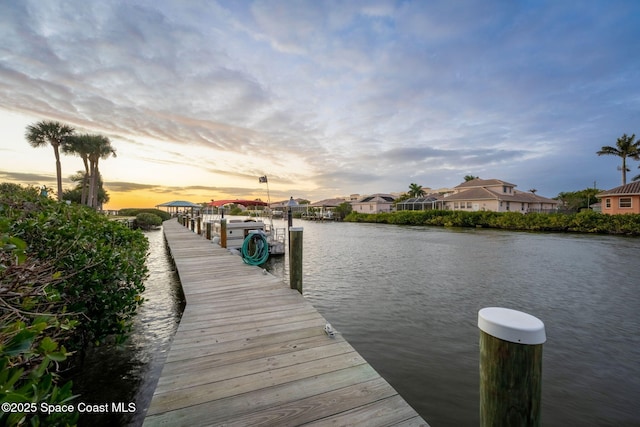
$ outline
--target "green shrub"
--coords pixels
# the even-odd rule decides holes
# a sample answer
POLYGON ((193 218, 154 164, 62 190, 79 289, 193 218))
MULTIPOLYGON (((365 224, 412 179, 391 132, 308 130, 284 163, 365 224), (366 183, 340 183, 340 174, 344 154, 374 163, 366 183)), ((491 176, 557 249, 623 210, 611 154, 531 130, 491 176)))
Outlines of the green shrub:
MULTIPOLYGON (((0 187, 0 304, 3 308, 0 312, 0 402, 31 405, 48 404, 65 404, 74 399, 71 382, 60 384, 59 370, 73 361, 69 357, 74 349, 82 350, 89 341, 98 343, 111 335, 120 343, 129 331, 136 308, 141 304, 147 270, 145 265, 148 243, 143 234, 107 218, 86 207, 56 202, 40 195, 38 188, 2 183, 0 187)), ((75 425, 78 413, 47 413, 27 411, 0 414, 0 425, 75 425)))
MULTIPOLYGON (((41 404, 55 405, 69 403, 74 397, 71 392, 72 382, 59 386, 60 379, 56 373, 60 363, 65 362, 70 354, 62 343, 69 340, 77 323, 67 312, 66 302, 55 289, 54 284, 63 278, 51 263, 28 256, 28 243, 11 233, 11 222, 6 218, 7 206, 0 204, 0 301, 2 308, 0 312, 0 402, 15 406, 10 410, 0 412, 0 424, 9 426, 25 424, 38 425, 74 425, 79 417, 77 413, 58 413, 44 414, 39 411, 41 404)), ((0 186, 0 191, 9 190, 7 186, 0 186)))
POLYGON ((147 213, 143 212, 138 214, 135 221, 136 226, 144 230, 148 230, 154 227, 161 226, 163 221, 161 217, 157 215, 151 213, 147 213))
POLYGON ((79 323, 74 332, 74 338, 69 345, 73 348, 82 348, 86 342, 99 342, 112 335, 119 341, 123 341, 131 327, 132 316, 142 301, 141 297, 147 272, 145 264, 148 247, 148 241, 140 231, 130 230, 125 226, 109 219, 83 206, 58 203, 40 196, 31 189, 11 188, 0 186, 0 216, 10 221, 10 234, 28 243, 26 251, 30 257, 48 262, 61 278, 54 282, 50 291, 64 300, 68 311, 76 314, 79 323))
POLYGON ((129 208, 119 209, 119 216, 126 216, 135 217, 142 213, 147 213, 155 215, 159 217, 164 221, 165 221, 171 218, 171 216, 168 212, 157 209, 149 209, 129 208))

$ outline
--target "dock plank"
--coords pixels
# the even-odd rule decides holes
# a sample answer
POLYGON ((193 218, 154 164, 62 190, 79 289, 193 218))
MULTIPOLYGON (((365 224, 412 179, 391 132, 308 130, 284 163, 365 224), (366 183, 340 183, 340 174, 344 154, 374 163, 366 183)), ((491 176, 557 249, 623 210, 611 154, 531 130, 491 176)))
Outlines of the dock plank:
POLYGON ((182 285, 186 306, 144 421, 145 426, 167 425, 266 426, 327 425, 372 425, 424 426, 428 425, 368 363, 353 348, 340 334, 330 338, 323 331, 326 321, 303 296, 260 268, 245 265, 240 258, 195 234, 174 220, 164 222, 164 234, 182 285))

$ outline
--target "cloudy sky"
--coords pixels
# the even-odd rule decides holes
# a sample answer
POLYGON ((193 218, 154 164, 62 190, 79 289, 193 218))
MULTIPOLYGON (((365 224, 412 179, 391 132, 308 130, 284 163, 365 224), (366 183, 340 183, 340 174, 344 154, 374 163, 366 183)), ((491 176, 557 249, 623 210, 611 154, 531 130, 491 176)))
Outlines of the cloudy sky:
MULTIPOLYGON (((102 162, 101 171, 112 201, 107 208, 146 206, 177 199, 197 202, 233 197, 266 198, 266 185, 258 183, 258 176, 268 175, 272 202, 293 196, 316 200, 342 195, 406 191, 411 182, 435 189, 459 185, 467 174, 504 180, 547 197, 594 186, 605 190, 622 184, 618 157, 599 157, 594 153, 604 145, 613 145, 623 133, 640 135, 640 2, 634 0, 570 1, 449 1, 215 1, 207 0, 88 1, 82 0, 0 1, 0 180, 55 187, 55 166, 52 148, 31 148, 24 138, 25 126, 41 120, 54 120, 73 125, 78 131, 108 135, 118 155, 102 162)), ((72 186, 67 177, 83 167, 79 158, 62 157, 64 187, 72 186)), ((630 177, 640 174, 634 161, 630 177)))

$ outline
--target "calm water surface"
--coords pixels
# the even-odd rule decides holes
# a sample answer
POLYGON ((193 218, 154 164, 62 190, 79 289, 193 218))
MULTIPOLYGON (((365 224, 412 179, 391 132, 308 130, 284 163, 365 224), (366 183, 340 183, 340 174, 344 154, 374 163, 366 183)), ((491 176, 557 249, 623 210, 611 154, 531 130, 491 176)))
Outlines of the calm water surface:
MULTIPOLYGON (((585 425, 598 426, 640 425, 640 239, 603 236, 523 233, 476 229, 455 229, 343 223, 320 223, 300 221, 293 225, 304 227, 304 293, 332 324, 400 393, 432 426, 479 425, 479 331, 477 327, 477 313, 482 307, 499 306, 520 310, 540 318, 545 324, 547 339, 543 352, 542 419, 545 426, 585 425)), ((286 262, 271 268, 288 280, 286 262)))
MULTIPOLYGON (((499 306, 525 311, 544 321, 547 337, 543 353, 542 416, 544 426, 588 425, 593 426, 640 426, 640 243, 640 239, 600 236, 519 233, 477 229, 453 229, 362 224, 294 221, 294 225, 304 227, 304 294, 346 339, 375 367, 432 426, 471 426, 479 424, 479 357, 477 313, 482 307, 499 306)), ((124 347, 95 356, 88 390, 101 390, 94 402, 135 399, 139 408, 148 405, 182 308, 171 264, 167 260, 161 232, 151 232, 150 279, 132 340, 124 347)), ((288 283, 287 259, 269 260, 269 269, 288 283)), ((139 425, 142 421, 140 413, 115 421, 111 425, 139 425)))

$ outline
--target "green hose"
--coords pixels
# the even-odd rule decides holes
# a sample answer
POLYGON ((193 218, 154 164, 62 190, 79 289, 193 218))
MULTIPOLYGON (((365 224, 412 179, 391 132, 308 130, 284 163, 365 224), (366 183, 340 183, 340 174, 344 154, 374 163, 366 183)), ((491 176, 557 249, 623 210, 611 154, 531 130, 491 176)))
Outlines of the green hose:
POLYGON ((251 233, 244 239, 241 251, 243 260, 246 264, 253 265, 259 265, 265 263, 269 256, 269 246, 265 235, 261 233, 251 233), (249 252, 253 249, 252 253, 249 252))

